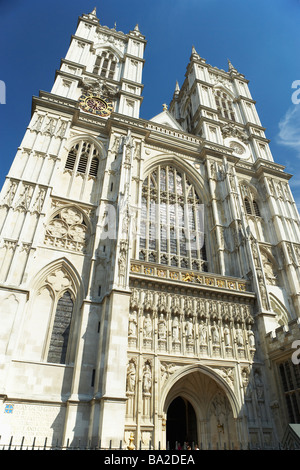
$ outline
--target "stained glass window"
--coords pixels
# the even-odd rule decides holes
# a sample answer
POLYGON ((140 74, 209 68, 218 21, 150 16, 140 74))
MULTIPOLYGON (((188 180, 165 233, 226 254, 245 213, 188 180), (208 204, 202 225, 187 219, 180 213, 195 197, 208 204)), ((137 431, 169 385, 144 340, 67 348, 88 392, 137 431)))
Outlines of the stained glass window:
POLYGON ((139 258, 149 262, 153 262, 153 253, 155 253, 155 259, 157 263, 189 269, 196 269, 202 271, 207 271, 206 249, 203 245, 204 235, 204 221, 203 206, 193 184, 189 180, 184 172, 170 165, 160 165, 145 178, 142 188, 141 214, 139 246, 139 258))

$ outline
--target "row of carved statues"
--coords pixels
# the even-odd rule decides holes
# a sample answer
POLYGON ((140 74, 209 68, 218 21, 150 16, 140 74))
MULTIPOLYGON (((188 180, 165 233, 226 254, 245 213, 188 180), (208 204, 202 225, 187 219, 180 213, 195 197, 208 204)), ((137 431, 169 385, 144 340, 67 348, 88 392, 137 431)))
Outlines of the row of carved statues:
POLYGON ((144 311, 179 315, 188 313, 192 315, 196 315, 206 317, 210 317, 215 316, 221 319, 239 321, 252 321, 250 306, 247 304, 221 300, 207 299, 203 297, 182 295, 170 293, 158 292, 145 289, 139 289, 133 288, 130 305, 132 310, 136 310, 143 309, 144 311))
MULTIPOLYGON (((200 345, 212 344, 217 346, 223 343, 225 347, 231 347, 235 344, 239 348, 244 348, 247 344, 250 349, 255 349, 255 335, 253 329, 254 321, 248 305, 237 304, 211 300, 196 299, 185 296, 170 297, 170 306, 168 307, 166 302, 162 303, 162 297, 158 295, 158 304, 149 306, 147 299, 147 292, 143 304, 137 301, 138 292, 134 291, 131 303, 128 334, 130 339, 142 336, 144 341, 155 339, 161 342, 169 340, 180 343, 184 338, 187 343, 193 344, 196 340, 200 345)), ((163 299, 167 300, 165 293, 163 299)))

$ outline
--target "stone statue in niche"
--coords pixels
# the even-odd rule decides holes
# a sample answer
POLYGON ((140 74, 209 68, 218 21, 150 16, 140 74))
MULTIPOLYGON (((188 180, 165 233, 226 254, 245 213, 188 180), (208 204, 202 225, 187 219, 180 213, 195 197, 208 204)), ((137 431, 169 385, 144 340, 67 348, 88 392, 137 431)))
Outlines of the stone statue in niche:
POLYGON ((243 331, 239 324, 237 324, 236 333, 236 340, 237 344, 239 347, 243 347, 244 345, 243 331))
POLYGON ((127 391, 129 392, 133 392, 135 391, 136 375, 136 369, 135 365, 133 361, 130 361, 127 372, 127 391))
POLYGON ((226 347, 230 347, 231 345, 230 331, 228 326, 227 324, 224 328, 224 343, 226 347))
POLYGON ((258 399, 263 400, 264 398, 264 390, 263 383, 261 377, 261 375, 258 369, 256 369, 254 373, 254 379, 255 387, 258 399))
POLYGON ((254 333, 251 328, 251 325, 248 325, 248 329, 247 333, 249 345, 250 348, 254 349, 255 347, 255 337, 254 333))
POLYGON ((127 258, 127 242, 121 240, 120 244, 119 257, 118 261, 119 275, 119 284, 123 286, 125 285, 126 266, 127 258))
POLYGON ((129 329, 128 333, 130 337, 131 336, 136 337, 137 333, 137 323, 136 314, 135 312, 131 312, 129 316, 129 329))
POLYGON ((213 325, 211 328, 212 340, 213 344, 219 344, 220 341, 219 328, 216 321, 215 322, 214 320, 213 325))
POLYGON ((189 343, 193 341, 193 332, 194 328, 193 324, 192 317, 188 317, 185 328, 186 336, 186 337, 189 343))
POLYGON ((203 345, 207 344, 207 327, 204 321, 205 320, 201 320, 199 327, 199 341, 201 345, 203 345))
POLYGON ((152 336, 152 321, 149 313, 147 313, 144 319, 143 332, 144 330, 144 337, 149 338, 153 337, 152 336))
POLYGON ((172 338, 174 342, 179 341, 179 323, 178 316, 176 316, 173 318, 172 327, 172 338))
POLYGON ((152 380, 152 375, 151 368, 149 363, 146 363, 144 368, 143 375, 143 392, 147 394, 151 392, 152 380))
POLYGON ((161 314, 159 318, 158 325, 158 338, 161 340, 165 340, 166 338, 166 333, 167 329, 166 325, 166 321, 163 314, 161 314))

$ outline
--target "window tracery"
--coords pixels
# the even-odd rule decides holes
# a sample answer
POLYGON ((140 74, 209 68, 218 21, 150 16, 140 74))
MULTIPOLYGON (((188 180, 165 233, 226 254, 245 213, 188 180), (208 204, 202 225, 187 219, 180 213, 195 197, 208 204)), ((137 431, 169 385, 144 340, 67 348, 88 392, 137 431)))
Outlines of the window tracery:
POLYGON ((103 78, 107 78, 113 80, 115 75, 116 67, 118 61, 117 60, 113 53, 112 53, 108 51, 104 51, 101 53, 102 54, 97 56, 95 64, 93 71, 93 73, 99 75, 103 78))
POLYGON ((66 207, 61 210, 51 219, 47 225, 44 243, 49 246, 75 251, 84 252, 88 241, 89 234, 89 230, 82 214, 76 207, 66 207))
POLYGON ((202 271, 207 271, 207 262, 204 242, 203 211, 203 206, 195 189, 184 172, 170 165, 159 165, 145 178, 142 188, 141 215, 139 246, 139 260, 180 267, 186 269, 192 269, 202 271))
POLYGON ((255 196, 252 191, 247 185, 243 184, 241 186, 241 191, 243 200, 244 208, 246 215, 253 215, 251 216, 261 217, 261 215, 259 205, 255 196))
POLYGON ((95 146, 91 143, 86 141, 82 141, 75 144, 70 150, 67 157, 65 165, 65 170, 75 171, 82 174, 87 174, 91 177, 97 177, 98 170, 99 164, 99 153, 95 146))
POLYGON ((234 109, 232 100, 229 96, 228 94, 221 90, 215 90, 215 100, 218 112, 219 112, 221 116, 227 119, 229 119, 233 121, 236 121, 234 109))

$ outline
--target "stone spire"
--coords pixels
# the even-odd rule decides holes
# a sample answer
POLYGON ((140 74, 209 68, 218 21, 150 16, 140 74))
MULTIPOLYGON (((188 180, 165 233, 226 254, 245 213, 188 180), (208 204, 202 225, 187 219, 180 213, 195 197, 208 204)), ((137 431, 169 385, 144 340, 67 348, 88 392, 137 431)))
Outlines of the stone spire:
POLYGON ((229 59, 227 59, 228 61, 228 70, 229 72, 233 72, 238 73, 237 69, 235 68, 234 67, 229 59))
POLYGON ((200 59, 200 57, 195 48, 193 44, 192 49, 192 51, 191 58, 200 59))

